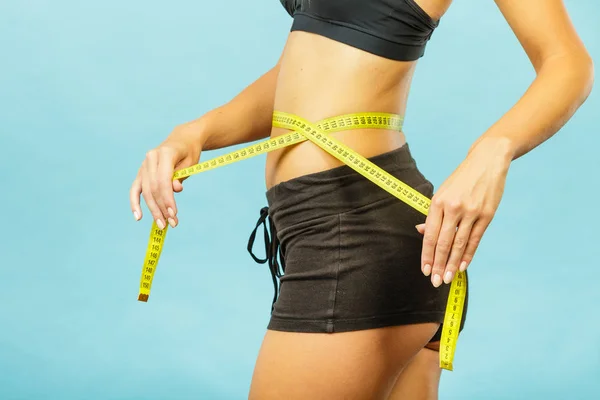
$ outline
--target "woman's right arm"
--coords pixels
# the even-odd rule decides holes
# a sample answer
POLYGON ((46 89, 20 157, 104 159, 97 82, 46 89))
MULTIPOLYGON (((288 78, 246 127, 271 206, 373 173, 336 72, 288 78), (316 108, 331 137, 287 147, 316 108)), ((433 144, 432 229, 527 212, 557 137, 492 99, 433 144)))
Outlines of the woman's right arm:
POLYGON ((141 193, 150 211, 159 228, 163 229, 167 221, 173 228, 178 224, 177 209, 173 193, 183 190, 181 181, 172 179, 174 171, 198 163, 202 150, 212 150, 269 137, 271 130, 275 90, 280 66, 279 61, 275 66, 246 88, 229 102, 210 111, 198 119, 177 126, 169 136, 157 147, 147 153, 130 190, 130 204, 136 220, 140 220, 142 216, 140 201, 141 193))

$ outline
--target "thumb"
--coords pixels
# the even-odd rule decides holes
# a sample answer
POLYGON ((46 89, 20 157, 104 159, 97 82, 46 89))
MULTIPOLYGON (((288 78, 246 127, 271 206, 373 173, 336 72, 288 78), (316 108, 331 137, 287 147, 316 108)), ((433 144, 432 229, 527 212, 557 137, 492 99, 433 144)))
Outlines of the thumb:
POLYGON ((421 224, 415 226, 417 230, 420 234, 424 234, 425 228, 425 223, 421 224))
MULTIPOLYGON (((178 161, 174 167, 175 172, 176 171, 192 166, 194 164, 191 160, 199 161, 199 157, 192 158, 188 156, 183 157, 178 161)), ((190 177, 185 175, 185 177, 173 180, 172 186, 174 192, 179 193, 183 191, 183 182, 190 177)))
POLYGON ((180 193, 182 190, 183 192, 183 187, 182 183, 183 179, 181 180, 174 180, 173 183, 173 191, 177 193, 180 193))

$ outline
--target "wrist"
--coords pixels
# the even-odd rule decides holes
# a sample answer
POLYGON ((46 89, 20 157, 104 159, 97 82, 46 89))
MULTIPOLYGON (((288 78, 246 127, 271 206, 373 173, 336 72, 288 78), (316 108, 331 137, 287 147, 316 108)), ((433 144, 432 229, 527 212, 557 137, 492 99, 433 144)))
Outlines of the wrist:
POLYGON ((203 149, 207 140, 207 131, 206 124, 203 118, 201 118, 184 123, 175 128, 167 141, 174 140, 184 142, 188 146, 192 147, 199 152, 203 149))
POLYGON ((214 137, 216 132, 220 132, 223 128, 219 123, 221 115, 219 107, 206 113, 200 117, 185 124, 185 130, 188 131, 195 145, 199 147, 200 150, 216 150, 216 145, 214 142, 214 137))
POLYGON ((194 121, 176 126, 171 133, 162 143, 163 146, 167 146, 175 150, 182 157, 192 157, 196 163, 197 162, 196 157, 198 158, 203 148, 202 130, 201 125, 194 121))
POLYGON ((469 149, 468 156, 479 155, 502 168, 508 170, 516 152, 513 142, 510 138, 499 136, 486 136, 484 135, 477 140, 469 149))

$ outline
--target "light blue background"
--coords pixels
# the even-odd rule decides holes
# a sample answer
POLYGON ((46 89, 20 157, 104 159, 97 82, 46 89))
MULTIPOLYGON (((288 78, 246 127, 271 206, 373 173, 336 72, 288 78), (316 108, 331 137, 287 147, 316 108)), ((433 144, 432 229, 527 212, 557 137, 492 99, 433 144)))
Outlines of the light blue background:
MULTIPOLYGON (((169 233, 149 303, 136 301, 142 262, 151 223, 147 211, 143 222, 135 223, 128 205, 128 188, 146 151, 159 143, 175 125, 194 118, 227 101, 274 64, 282 49, 291 21, 278 1, 145 1, 3 0, 0 5, 0 207, 4 216, 0 240, 0 399, 242 399, 246 396, 255 359, 269 315, 272 287, 267 267, 253 263, 246 250, 247 238, 264 203, 263 156, 189 179, 179 201, 181 225, 169 233)), ((502 204, 471 266, 471 300, 467 327, 460 339, 454 372, 442 375, 441 399, 591 399, 600 375, 600 291, 598 287, 598 149, 600 145, 597 123, 600 99, 597 89, 573 119, 552 140, 513 164, 502 204)), ((518 99, 534 76, 526 56, 492 1, 456 2, 444 18, 416 72, 407 114, 406 133, 419 166, 437 188, 458 164, 471 143, 518 99)), ((600 6, 593 0, 566 1, 573 20, 594 59, 600 65, 600 6)))

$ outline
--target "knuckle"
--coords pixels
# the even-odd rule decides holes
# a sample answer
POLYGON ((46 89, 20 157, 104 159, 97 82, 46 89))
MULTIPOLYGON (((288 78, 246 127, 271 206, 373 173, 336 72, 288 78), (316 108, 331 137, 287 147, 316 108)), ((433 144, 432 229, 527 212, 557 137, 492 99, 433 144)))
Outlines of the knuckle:
POLYGON ((156 196, 154 200, 155 200, 156 204, 158 209, 161 210, 164 208, 164 203, 162 197, 158 196, 156 196))
POLYGON ((179 124, 175 126, 172 131, 174 133, 180 133, 184 132, 188 129, 186 124, 179 124))
POLYGON ((426 245, 434 245, 436 241, 436 237, 433 235, 429 234, 424 236, 423 240, 426 245))
POLYGON ((465 247, 467 243, 467 242, 464 237, 456 237, 454 241, 454 248, 458 250, 463 250, 465 247))
POLYGON ((433 196, 435 197, 432 200, 432 204, 436 207, 443 208, 445 203, 445 200, 441 197, 437 197, 433 196))
POLYGON ((466 215, 471 216, 473 216, 479 214, 479 208, 477 205, 473 204, 466 204, 464 207, 464 211, 466 215))
POLYGON ((175 153, 175 148, 171 145, 166 144, 161 146, 160 146, 158 150, 159 150, 159 153, 164 154, 171 154, 175 153))
POLYGON ((451 246, 451 245, 450 241, 446 239, 441 239, 443 240, 439 240, 437 244, 437 247, 439 250, 446 251, 450 250, 451 246))
POLYGON ((463 205, 461 201, 457 200, 453 200, 448 202, 447 201, 445 209, 451 212, 452 213, 456 213, 460 212, 463 208, 463 205))
POLYGON ((470 245, 474 248, 475 248, 479 245, 481 240, 481 236, 477 235, 474 235, 470 240, 470 245))
POLYGON ((138 190, 141 186, 141 180, 138 178, 137 178, 132 182, 131 187, 131 191, 138 190))
POLYGON ((489 220, 491 220, 494 214, 494 209, 491 207, 484 207, 481 211, 481 216, 486 219, 489 220))
POLYGON ((146 154, 146 159, 150 159, 154 158, 154 157, 156 154, 156 149, 153 149, 149 150, 146 154))

